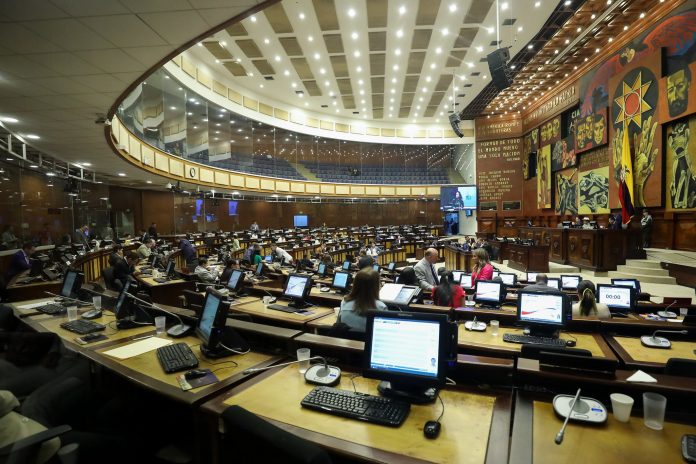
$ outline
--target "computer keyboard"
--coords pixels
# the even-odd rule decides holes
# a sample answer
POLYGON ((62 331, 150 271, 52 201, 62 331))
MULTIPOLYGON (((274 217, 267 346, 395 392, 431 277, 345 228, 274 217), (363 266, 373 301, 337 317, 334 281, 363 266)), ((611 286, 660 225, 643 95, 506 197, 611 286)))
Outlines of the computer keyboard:
POLYGON ((535 336, 529 335, 522 335, 506 333, 503 336, 503 341, 513 343, 528 344, 539 345, 543 345, 557 347, 566 347, 566 340, 558 338, 544 337, 535 336))
POLYGON ((185 343, 178 343, 164 346, 157 349, 157 357, 163 369, 167 373, 171 373, 179 371, 186 370, 197 367, 199 364, 198 360, 189 346, 185 343))
POLYGON ((297 308, 290 307, 285 305, 277 304, 268 304, 267 308, 284 312, 289 313, 294 313, 298 311, 297 308))
POLYGON ((167 278, 159 277, 158 278, 154 278, 153 280, 158 283, 165 283, 169 281, 171 279, 167 278))
POLYGON ((91 333, 101 331, 105 329, 105 325, 82 319, 66 322, 60 324, 61 327, 69 331, 82 335, 90 334, 91 333))
POLYGON ((410 411, 410 404, 393 399, 329 387, 317 386, 300 402, 303 407, 331 414, 355 419, 382 425, 399 426, 404 422, 410 411))
POLYGON ((66 307, 59 304, 49 303, 42 306, 37 307, 36 310, 43 313, 53 315, 57 315, 66 313, 67 309, 66 307))

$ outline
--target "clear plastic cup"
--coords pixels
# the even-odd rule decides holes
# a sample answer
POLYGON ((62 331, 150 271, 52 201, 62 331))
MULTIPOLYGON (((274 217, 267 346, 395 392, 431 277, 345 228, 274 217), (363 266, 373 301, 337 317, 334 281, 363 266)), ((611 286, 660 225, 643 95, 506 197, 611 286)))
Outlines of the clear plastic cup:
POLYGON ((97 310, 100 310, 101 308, 101 296, 93 296, 92 300, 94 308, 97 310))
POLYGON ((683 317, 687 315, 688 315, 688 308, 680 308, 679 311, 680 315, 683 317))
POLYGON ((164 316, 159 316, 154 318, 155 326, 157 335, 162 335, 165 331, 166 321, 166 317, 164 316))
POLYGON ((271 299, 271 296, 265 295, 267 296, 263 296, 263 301, 264 305, 268 305, 271 299))
POLYGON ((634 403, 633 398, 627 395, 618 393, 612 393, 610 397, 612 405, 612 409, 614 416, 618 421, 623 422, 628 422, 630 418, 632 407, 634 403))
POLYGON ((68 321, 74 321, 78 319, 78 310, 77 306, 71 306, 67 308, 67 315, 68 321))
POLYGON ((489 323, 489 325, 491 329, 491 334, 495 336, 497 336, 499 331, 499 321, 497 320, 491 320, 489 323))
POLYGON ((649 393, 643 393, 643 399, 644 421, 645 426, 654 430, 662 430, 663 426, 667 400, 665 396, 655 393, 647 392, 649 393))
POLYGON ((308 348, 301 348, 297 350, 297 358, 299 362, 300 360, 299 367, 299 372, 304 375, 309 367, 310 349, 308 348))
POLYGON ((333 307, 335 316, 339 317, 338 316, 340 312, 340 307, 333 307))

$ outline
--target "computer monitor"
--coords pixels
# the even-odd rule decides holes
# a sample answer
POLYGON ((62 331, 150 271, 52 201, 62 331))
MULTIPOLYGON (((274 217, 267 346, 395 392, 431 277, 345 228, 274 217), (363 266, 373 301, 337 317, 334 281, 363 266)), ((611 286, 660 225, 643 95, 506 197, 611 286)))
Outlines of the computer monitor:
POLYGON ((84 274, 75 270, 68 270, 65 274, 63 282, 60 293, 61 296, 68 298, 75 298, 77 292, 81 287, 83 282, 84 274))
POLYGON ((113 310, 117 321, 129 319, 131 315, 130 306, 129 302, 126 302, 126 296, 128 292, 131 281, 127 279, 118 296, 115 304, 113 310))
POLYGON ((613 285, 624 286, 629 286, 635 289, 637 293, 641 293, 641 290, 640 281, 636 279, 616 279, 612 278, 611 280, 611 284, 613 285))
POLYGON ((467 274, 467 271, 463 270, 452 270, 453 278, 455 282, 460 282, 462 273, 463 274, 467 274))
POLYGON ((317 274, 318 275, 322 277, 326 276, 327 272, 326 265, 325 263, 319 263, 318 267, 317 274))
POLYGON ((397 306, 407 306, 413 298, 417 296, 419 292, 419 287, 400 284, 387 283, 382 286, 379 293, 379 300, 386 304, 397 306))
POLYGON ((270 263, 274 260, 273 259, 272 255, 267 255, 264 257, 264 261, 268 263, 270 263))
POLYGON ((255 272, 255 276, 260 277, 263 275, 263 262, 259 262, 256 267, 255 272))
POLYGON ((548 278, 548 280, 547 285, 552 288, 554 288, 558 290, 561 290, 560 283, 560 279, 556 278, 548 278))
POLYGON ((626 312, 631 311, 635 308, 636 292, 634 288, 626 286, 599 284, 597 286, 597 301, 608 306, 610 310, 620 312, 626 312))
POLYGON ((380 265, 376 263, 375 262, 372 266, 372 269, 376 272, 380 272, 380 265))
POLYGON ((527 272, 526 275, 526 279, 528 283, 532 283, 536 282, 536 277, 537 279, 538 272, 527 272))
POLYGON ((288 306, 300 309, 308 306, 306 300, 311 290, 311 280, 310 276, 294 274, 290 274, 287 280, 283 294, 286 297, 291 299, 292 301, 288 306))
POLYGON ((506 295, 504 291, 504 285, 500 282, 480 280, 476 282, 475 289, 475 298, 476 303, 487 306, 499 307, 505 300, 506 295))
POLYGON ((395 269, 396 263, 394 262, 390 262, 387 267, 387 270, 391 272, 393 272, 395 269))
POLYGON ((350 273, 341 271, 335 272, 331 287, 337 290, 337 292, 343 293, 347 292, 350 288, 352 278, 350 273))
POLYGON ((499 271, 495 270, 494 270, 492 274, 492 278, 498 277, 500 273, 499 271))
POLYGON ((40 259, 32 258, 30 260, 30 269, 29 276, 31 277, 40 276, 42 272, 44 266, 43 262, 40 259))
POLYGON ((227 287, 231 293, 232 292, 238 293, 242 288, 245 277, 245 274, 241 270, 233 269, 229 279, 227 283, 227 287))
POLYGON ((172 259, 170 259, 167 263, 166 267, 164 272, 166 276, 169 276, 173 274, 174 272, 175 261, 172 259))
POLYGON ((201 315, 196 328, 196 334, 201 340, 201 352, 204 356, 214 358, 232 354, 231 352, 220 346, 220 339, 225 326, 228 310, 228 305, 224 303, 224 295, 210 287, 206 291, 206 296, 203 305, 201 315))
POLYGON ((561 293, 554 294, 522 291, 518 292, 517 311, 517 319, 519 323, 529 326, 530 331, 533 335, 546 336, 552 336, 557 335, 557 331, 564 326, 569 317, 571 308, 569 296, 561 293))
POLYGON ((561 288, 565 290, 576 290, 579 284, 582 279, 581 276, 575 275, 561 275, 561 288))
POLYGON ((381 311, 368 314, 366 320, 366 337, 364 350, 362 375, 366 378, 382 380, 377 390, 385 396, 396 397, 415 403, 426 403, 436 400, 437 390, 445 384, 447 367, 452 347, 456 345, 457 334, 448 322, 447 315, 409 312, 381 311))
POLYGON ((506 285, 511 286, 515 286, 517 282, 517 275, 513 273, 502 273, 502 272, 497 275, 499 276, 506 285))
POLYGON ((470 289, 472 288, 471 275, 470 273, 461 273, 459 282, 460 286, 461 286, 466 289, 470 289))
POLYGON ((351 261, 349 260, 347 260, 343 262, 342 269, 345 270, 349 270, 351 265, 351 261))
POLYGON ((151 253, 151 258, 149 264, 151 267, 155 267, 158 257, 157 253, 153 253, 155 252, 151 253))

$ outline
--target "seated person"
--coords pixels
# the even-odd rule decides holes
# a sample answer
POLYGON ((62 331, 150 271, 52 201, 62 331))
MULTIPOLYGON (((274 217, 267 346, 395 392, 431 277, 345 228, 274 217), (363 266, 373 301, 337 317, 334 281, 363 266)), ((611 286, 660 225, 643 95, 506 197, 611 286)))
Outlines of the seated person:
POLYGON ((298 260, 298 270, 303 269, 313 269, 314 265, 307 254, 304 254, 302 258, 298 260))
POLYGON ((474 249, 473 256, 474 264, 471 275, 471 285, 473 288, 478 280, 491 280, 493 275, 493 267, 490 261, 489 254, 484 247, 474 249))
POLYGON ((20 250, 13 255, 10 262, 9 268, 6 274, 6 279, 8 281, 18 274, 31 268, 30 256, 36 251, 34 245, 30 242, 25 242, 20 250))
POLYGON ((548 275, 542 273, 537 274, 535 283, 530 285, 525 286, 522 290, 526 291, 530 291, 546 293, 559 293, 560 291, 553 287, 548 286, 548 275))
POLYGON ((374 260, 372 256, 367 255, 360 257, 360 258, 357 265, 359 270, 362 270, 369 267, 370 268, 374 265, 374 260))
MULTIPOLYGON (((15 411, 20 409, 20 403, 12 392, 5 390, 0 390, 0 447, 4 447, 15 443, 23 439, 47 430, 43 425, 15 411)), ((48 462, 50 458, 56 454, 61 446, 61 442, 60 438, 56 437, 48 440, 41 445, 35 463, 43 463, 48 462)))
POLYGON ((284 259, 285 264, 292 264, 293 260, 292 256, 284 250, 275 244, 271 245, 271 252, 275 258, 279 260, 284 259))
POLYGON ((209 260, 205 257, 199 257, 198 264, 194 270, 194 274, 199 278, 201 282, 206 283, 215 283, 217 280, 217 272, 213 270, 209 270, 206 266, 209 260))
POLYGON ((379 293, 380 287, 379 274, 375 271, 371 269, 365 269, 356 273, 350 293, 342 300, 338 317, 338 321, 347 325, 351 330, 355 331, 364 332, 366 324, 366 316, 369 311, 383 310, 387 310, 387 306, 379 300, 379 293))
POLYGON ((138 257, 141 259, 147 259, 151 256, 153 247, 154 248, 155 244, 154 240, 150 238, 146 238, 137 250, 138 257))
POLYGON ((400 284, 414 286, 418 286, 418 280, 414 268, 409 266, 410 267, 405 267, 397 278, 395 283, 400 284))
POLYGON ((117 262, 118 262, 124 259, 123 245, 119 244, 115 244, 112 249, 113 250, 109 257, 109 265, 111 266, 115 266, 117 262))
POLYGON ((139 272, 135 271, 135 266, 139 260, 137 253, 130 251, 125 255, 125 259, 118 260, 114 266, 114 280, 119 281, 123 287, 128 280, 130 276, 134 276, 139 274, 139 272))
POLYGON ((231 246, 231 251, 237 251, 237 250, 241 249, 240 243, 238 238, 237 234, 234 234, 232 239, 231 246))
POLYGON ((225 267, 221 275, 220 280, 222 284, 228 282, 233 270, 240 269, 240 265, 239 261, 235 259, 227 258, 225 262, 225 267))
POLYGON ((596 288, 593 282, 586 280, 582 280, 578 285, 577 289, 579 300, 579 302, 572 305, 572 317, 595 317, 601 319, 611 319, 611 314, 607 305, 596 302, 596 288))
POLYGON ((441 276, 439 285, 433 289, 433 293, 432 295, 435 305, 442 306, 448 306, 451 308, 462 307, 465 296, 465 293, 461 286, 455 283, 453 273, 450 271, 444 271, 441 276))

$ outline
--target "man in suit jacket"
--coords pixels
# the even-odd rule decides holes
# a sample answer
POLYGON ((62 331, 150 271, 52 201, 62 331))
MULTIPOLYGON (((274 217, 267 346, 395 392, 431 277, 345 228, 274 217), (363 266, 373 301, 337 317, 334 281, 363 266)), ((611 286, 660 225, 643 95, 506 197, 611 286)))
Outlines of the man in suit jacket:
POLYGON ((75 230, 73 238, 73 243, 76 245, 82 245, 89 249, 89 229, 87 223, 80 228, 75 230))
POLYGON ((23 243, 22 249, 17 252, 12 256, 8 271, 7 272, 6 277, 8 281, 18 274, 26 270, 31 268, 30 256, 35 252, 34 245, 30 242, 23 243))
POLYGON ((548 286, 548 276, 543 273, 538 273, 534 284, 528 285, 522 288, 523 291, 529 291, 541 293, 556 294, 561 294, 562 292, 556 288, 548 286))
POLYGON ((423 291, 432 292, 433 288, 437 286, 438 284, 437 274, 434 266, 438 261, 439 257, 437 249, 430 248, 425 251, 424 258, 419 261, 414 267, 414 270, 420 286, 423 291))
POLYGON ((137 253, 130 251, 125 256, 125 258, 117 261, 114 266, 114 280, 118 280, 123 286, 128 281, 130 276, 139 274, 139 272, 135 271, 135 266, 139 259, 137 253))
POLYGON ((148 229, 147 234, 148 232, 149 236, 155 240, 157 240, 158 236, 158 235, 155 222, 153 222, 148 229))

